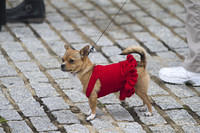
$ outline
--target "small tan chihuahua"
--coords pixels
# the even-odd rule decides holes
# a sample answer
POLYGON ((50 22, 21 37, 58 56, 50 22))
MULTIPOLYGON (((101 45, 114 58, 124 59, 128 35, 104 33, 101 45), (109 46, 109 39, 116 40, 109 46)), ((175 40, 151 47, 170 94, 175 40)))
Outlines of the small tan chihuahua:
MULTIPOLYGON (((90 110, 89 116, 85 120, 89 121, 95 118, 96 114, 97 99, 99 96, 99 92, 101 91, 103 84, 100 79, 96 78, 98 79, 93 83, 93 89, 92 89, 90 94, 88 96, 87 93, 88 85, 92 76, 92 74, 94 70, 95 65, 92 63, 88 57, 90 49, 90 47, 86 46, 80 50, 81 51, 72 49, 69 45, 65 45, 66 52, 62 58, 62 62, 61 69, 63 71, 70 72, 77 75, 81 82, 83 87, 83 91, 89 99, 89 103, 91 111, 90 110)), ((131 46, 122 51, 122 55, 128 55, 132 53, 136 53, 140 55, 141 56, 141 60, 139 64, 136 68, 137 77, 137 81, 135 85, 131 88, 135 88, 131 95, 135 92, 143 101, 143 106, 147 105, 149 111, 145 113, 145 116, 151 116, 152 114, 152 106, 147 94, 147 92, 149 81, 149 75, 146 69, 146 53, 144 49, 142 47, 138 46, 131 46)), ((143 108, 139 111, 145 111, 145 108, 143 108)), ((116 81, 116 82, 112 84, 115 84, 122 81, 116 81)), ((105 77, 105 76, 101 74, 101 75, 105 77)), ((109 88, 106 89, 109 90, 109 88)))

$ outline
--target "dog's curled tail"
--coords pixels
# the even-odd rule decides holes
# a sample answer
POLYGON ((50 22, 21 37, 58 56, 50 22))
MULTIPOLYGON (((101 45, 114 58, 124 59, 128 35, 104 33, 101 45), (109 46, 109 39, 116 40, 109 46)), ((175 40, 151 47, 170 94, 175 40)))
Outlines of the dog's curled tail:
POLYGON ((141 64, 140 65, 145 68, 143 69, 146 69, 146 63, 147 65, 146 58, 146 53, 145 49, 140 46, 132 46, 128 47, 122 51, 123 52, 119 55, 127 55, 132 53, 136 53, 140 55, 141 59, 141 64))

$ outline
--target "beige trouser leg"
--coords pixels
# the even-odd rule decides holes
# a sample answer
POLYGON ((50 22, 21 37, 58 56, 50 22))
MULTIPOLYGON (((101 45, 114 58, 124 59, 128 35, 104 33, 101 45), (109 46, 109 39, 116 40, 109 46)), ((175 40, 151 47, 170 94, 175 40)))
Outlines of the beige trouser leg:
POLYGON ((183 64, 183 67, 187 70, 193 72, 195 72, 200 73, 200 0, 185 0, 184 3, 187 13, 186 19, 185 21, 187 37, 188 44, 189 48, 189 52, 188 56, 185 60, 183 64))

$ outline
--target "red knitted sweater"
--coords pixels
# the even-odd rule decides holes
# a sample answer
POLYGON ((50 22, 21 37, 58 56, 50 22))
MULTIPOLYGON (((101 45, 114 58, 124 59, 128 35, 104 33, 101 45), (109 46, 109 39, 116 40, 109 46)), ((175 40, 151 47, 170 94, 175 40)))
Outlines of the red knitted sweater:
POLYGON ((127 55, 127 60, 112 64, 108 65, 96 65, 93 70, 86 92, 86 96, 89 97, 93 89, 97 79, 99 79, 101 83, 101 87, 99 92, 98 93, 98 97, 102 97, 111 93, 115 92, 120 91, 120 100, 124 100, 127 97, 129 97, 136 92, 134 87, 137 81, 138 75, 137 76, 137 71, 136 69, 137 63, 133 56, 131 55, 127 55))

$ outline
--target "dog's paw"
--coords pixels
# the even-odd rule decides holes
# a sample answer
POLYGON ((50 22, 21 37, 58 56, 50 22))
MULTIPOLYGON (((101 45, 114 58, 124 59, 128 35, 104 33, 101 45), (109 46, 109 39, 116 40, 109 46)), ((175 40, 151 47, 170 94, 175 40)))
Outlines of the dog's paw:
POLYGON ((93 120, 96 116, 96 114, 91 114, 85 119, 88 121, 93 120))
POLYGON ((146 112, 143 114, 147 117, 153 116, 154 115, 150 112, 146 112))

